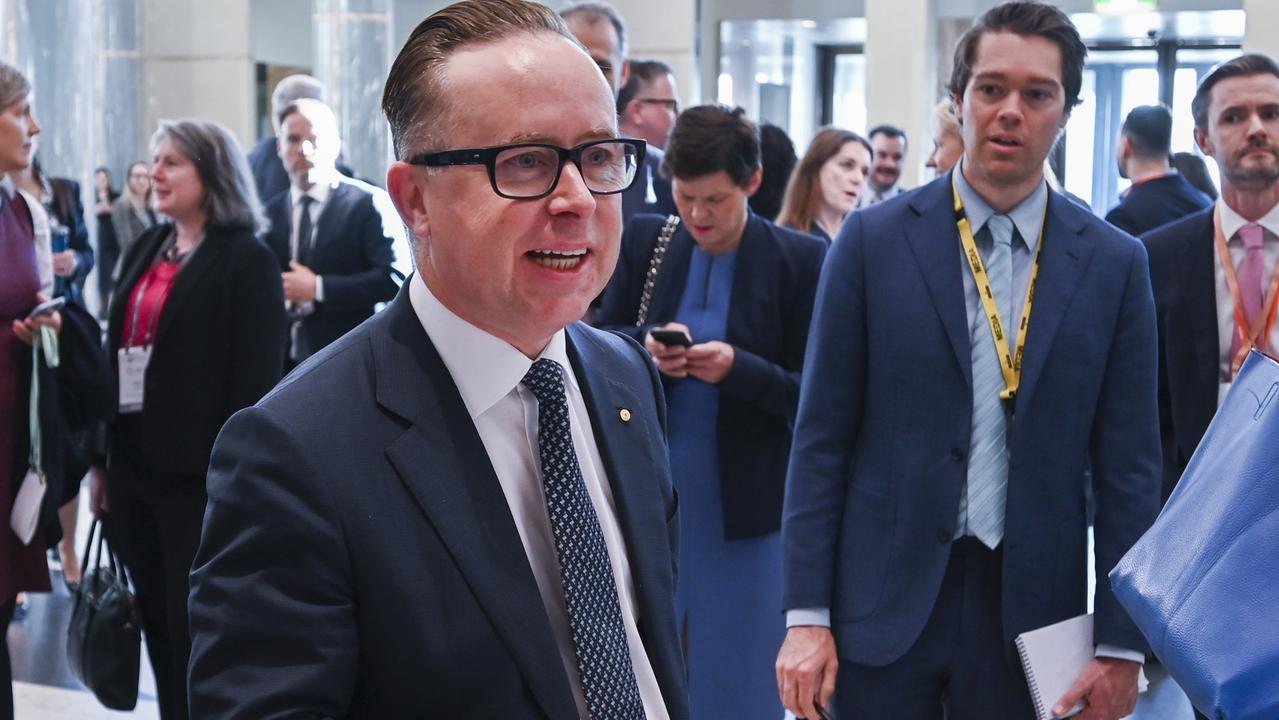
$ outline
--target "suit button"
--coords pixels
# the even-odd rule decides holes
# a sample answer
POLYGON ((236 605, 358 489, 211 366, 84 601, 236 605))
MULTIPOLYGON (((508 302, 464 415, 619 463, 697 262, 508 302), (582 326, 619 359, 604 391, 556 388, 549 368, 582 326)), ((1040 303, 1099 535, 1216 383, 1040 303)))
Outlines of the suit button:
POLYGON ((952 533, 943 528, 938 530, 936 536, 939 544, 949 544, 952 540, 952 533))
POLYGON ((956 447, 951 449, 950 454, 951 459, 957 463, 961 463, 965 460, 966 454, 961 448, 956 447))

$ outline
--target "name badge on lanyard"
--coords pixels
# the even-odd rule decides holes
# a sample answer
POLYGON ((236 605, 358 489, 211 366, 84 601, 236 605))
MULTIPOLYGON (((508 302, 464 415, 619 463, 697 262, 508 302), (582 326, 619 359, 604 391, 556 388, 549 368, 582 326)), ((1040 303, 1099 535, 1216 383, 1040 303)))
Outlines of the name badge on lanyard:
POLYGON ((146 370, 151 356, 152 346, 120 348, 117 357, 119 376, 119 412, 124 413, 139 413, 143 408, 146 370))

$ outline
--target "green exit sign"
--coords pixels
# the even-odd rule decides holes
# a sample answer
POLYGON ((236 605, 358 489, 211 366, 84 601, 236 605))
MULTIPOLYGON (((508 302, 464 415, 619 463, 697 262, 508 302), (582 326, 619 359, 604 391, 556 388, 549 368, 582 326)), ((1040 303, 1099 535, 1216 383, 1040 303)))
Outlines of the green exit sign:
POLYGON ((1113 15, 1144 12, 1153 12, 1157 10, 1157 0, 1093 0, 1094 11, 1101 14, 1113 15))

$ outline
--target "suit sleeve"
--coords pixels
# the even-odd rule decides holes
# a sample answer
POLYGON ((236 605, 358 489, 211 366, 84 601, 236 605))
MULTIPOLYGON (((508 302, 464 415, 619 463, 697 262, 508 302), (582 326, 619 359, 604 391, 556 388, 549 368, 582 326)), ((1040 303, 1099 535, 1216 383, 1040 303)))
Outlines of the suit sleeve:
POLYGON ((797 420, 786 484, 782 532, 783 556, 783 609, 828 608, 832 606, 835 555, 852 465, 854 445, 861 423, 867 377, 867 338, 864 221, 861 213, 854 213, 845 225, 822 267, 804 365, 797 420))
POLYGON ((1140 243, 1132 243, 1129 276, 1101 387, 1091 438, 1091 456, 1096 507, 1095 529, 1097 574, 1095 642, 1145 652, 1148 644, 1113 596, 1108 573, 1155 520, 1159 508, 1161 461, 1158 420, 1156 315, 1146 254, 1140 243))
POLYGON ((313 479, 318 475, 309 467, 307 455, 279 423, 261 408, 251 408, 230 419, 214 447, 208 479, 208 503, 200 546, 193 564, 189 605, 192 648, 188 678, 191 718, 274 720, 347 716, 357 671, 358 641, 351 569, 339 519, 333 501, 313 479))
POLYGON ((393 250, 393 239, 385 232, 383 219, 377 210, 371 194, 362 197, 359 203, 360 211, 352 221, 355 234, 354 239, 359 241, 363 267, 348 274, 333 274, 327 273, 323 274, 324 296, 323 309, 332 312, 371 311, 377 303, 392 300, 398 288, 392 278, 393 250))
POLYGON ((283 373, 285 344, 281 339, 287 337, 287 320, 284 308, 283 291, 276 262, 264 244, 254 240, 245 244, 237 257, 238 267, 234 275, 236 287, 232 291, 233 314, 232 337, 231 408, 236 410, 254 405, 279 381, 283 373))
POLYGON ((723 391, 766 412, 789 420, 794 418, 798 407, 804 354, 810 329, 817 286, 825 253, 825 245, 816 240, 792 246, 801 251, 788 283, 781 286, 786 297, 772 299, 786 309, 780 330, 784 337, 782 358, 776 362, 734 345, 734 365, 720 386, 723 391))

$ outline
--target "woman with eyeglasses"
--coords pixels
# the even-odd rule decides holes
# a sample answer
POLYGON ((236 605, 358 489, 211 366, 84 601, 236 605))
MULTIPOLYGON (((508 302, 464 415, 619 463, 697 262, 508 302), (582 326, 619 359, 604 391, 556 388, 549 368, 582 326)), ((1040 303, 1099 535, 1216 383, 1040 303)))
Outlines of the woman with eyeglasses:
POLYGON ((219 124, 202 120, 163 121, 152 139, 155 206, 172 221, 152 227, 136 240, 123 259, 121 278, 111 306, 107 345, 118 369, 118 414, 108 429, 109 465, 93 469, 92 496, 95 513, 110 515, 110 536, 135 586, 163 720, 187 718, 186 671, 190 650, 187 619, 188 577, 199 541, 206 502, 205 476, 214 439, 224 422, 236 411, 252 405, 274 386, 282 374, 286 333, 285 307, 277 261, 257 236, 265 223, 245 157, 230 132, 219 124))
POLYGON ((672 129, 662 169, 672 180, 678 218, 638 215, 626 225, 617 269, 605 293, 597 325, 624 331, 645 345, 663 376, 668 406, 671 472, 680 496, 681 532, 677 610, 686 644, 691 717, 775 720, 784 713, 776 692, 774 661, 785 631, 782 613, 780 528, 783 490, 807 334, 825 245, 816 238, 774 225, 751 212, 747 201, 761 182, 759 131, 741 110, 707 104, 684 111, 672 129))
POLYGON ((834 127, 826 127, 819 130, 790 178, 778 224, 815 235, 829 243, 837 236, 846 216, 855 209, 871 166, 873 151, 869 141, 854 132, 834 127))

